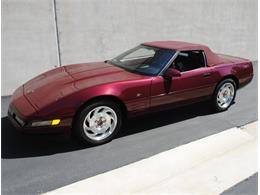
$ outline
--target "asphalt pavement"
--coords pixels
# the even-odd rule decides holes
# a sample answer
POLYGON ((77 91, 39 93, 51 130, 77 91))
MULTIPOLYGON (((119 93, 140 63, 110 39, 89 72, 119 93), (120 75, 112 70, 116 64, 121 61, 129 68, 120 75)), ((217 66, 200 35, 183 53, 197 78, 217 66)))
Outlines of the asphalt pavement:
POLYGON ((257 190, 258 182, 258 175, 257 173, 252 176, 241 182, 229 189, 222 193, 222 195, 257 195, 258 193, 258 188, 257 190))
MULTIPOLYGON (((125 126, 116 139, 107 144, 95 147, 85 147, 74 140, 62 135, 26 135, 18 133, 12 126, 6 117, 7 109, 10 97, 2 97, 2 151, 2 194, 34 194, 46 192, 72 183, 140 160, 210 135, 215 134, 235 126, 241 126, 258 119, 257 114, 257 65, 255 62, 254 69, 255 75, 253 81, 248 85, 238 91, 235 103, 230 108, 228 111, 220 113, 213 113, 210 108, 207 102, 200 103, 173 110, 158 113, 148 116, 131 120, 125 126)), ((244 192, 251 194, 255 192, 248 187, 243 187, 249 185, 243 185, 241 189, 244 192)))

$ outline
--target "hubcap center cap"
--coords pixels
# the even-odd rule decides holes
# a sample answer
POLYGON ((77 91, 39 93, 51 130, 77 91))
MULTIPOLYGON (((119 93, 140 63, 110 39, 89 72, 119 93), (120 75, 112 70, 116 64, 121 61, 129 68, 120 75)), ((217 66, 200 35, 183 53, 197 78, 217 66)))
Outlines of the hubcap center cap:
POLYGON ((98 125, 96 126, 103 126, 103 125, 106 121, 107 120, 103 117, 99 117, 99 119, 94 122, 98 125))
POLYGON ((225 99, 228 95, 228 91, 226 90, 223 95, 225 99))

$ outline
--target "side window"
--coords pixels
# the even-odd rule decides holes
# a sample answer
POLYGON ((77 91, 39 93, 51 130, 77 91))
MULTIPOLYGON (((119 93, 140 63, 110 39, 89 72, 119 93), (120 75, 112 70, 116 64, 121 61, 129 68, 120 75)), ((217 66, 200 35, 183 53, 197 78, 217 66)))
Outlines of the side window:
POLYGON ((181 72, 184 72, 192 70, 203 67, 207 66, 206 65, 206 64, 204 56, 204 52, 200 50, 195 50, 191 51, 183 51, 179 53, 177 57, 173 62, 171 66, 173 68, 175 68, 181 72))

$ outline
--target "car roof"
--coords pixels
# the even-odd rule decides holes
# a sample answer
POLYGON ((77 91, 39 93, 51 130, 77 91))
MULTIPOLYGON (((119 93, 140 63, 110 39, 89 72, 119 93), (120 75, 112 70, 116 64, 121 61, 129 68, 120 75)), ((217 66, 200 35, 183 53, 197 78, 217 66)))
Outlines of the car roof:
POLYGON ((202 50, 205 52, 207 60, 208 66, 213 66, 218 64, 223 63, 223 59, 219 56, 217 55, 213 52, 208 47, 204 45, 191 43, 179 41, 156 41, 152 42, 147 42, 142 44, 144 45, 154 47, 170 49, 178 50, 178 51, 197 50, 202 50))
POLYGON ((196 49, 200 49, 207 48, 206 46, 199 44, 190 43, 186 42, 178 41, 154 41, 152 42, 147 42, 143 43, 143 45, 156 47, 163 48, 179 50, 196 49))

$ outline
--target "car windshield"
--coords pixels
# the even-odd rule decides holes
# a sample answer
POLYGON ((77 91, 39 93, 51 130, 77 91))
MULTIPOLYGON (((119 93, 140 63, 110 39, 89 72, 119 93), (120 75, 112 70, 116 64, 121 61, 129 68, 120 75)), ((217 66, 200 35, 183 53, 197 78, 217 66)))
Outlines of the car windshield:
POLYGON ((148 75, 158 75, 160 72, 170 60, 172 58, 176 51, 175 50, 159 48, 142 45, 140 45, 128 51, 127 51, 113 59, 109 61, 108 62, 112 64, 125 69, 129 71, 134 72, 141 74, 148 75))

